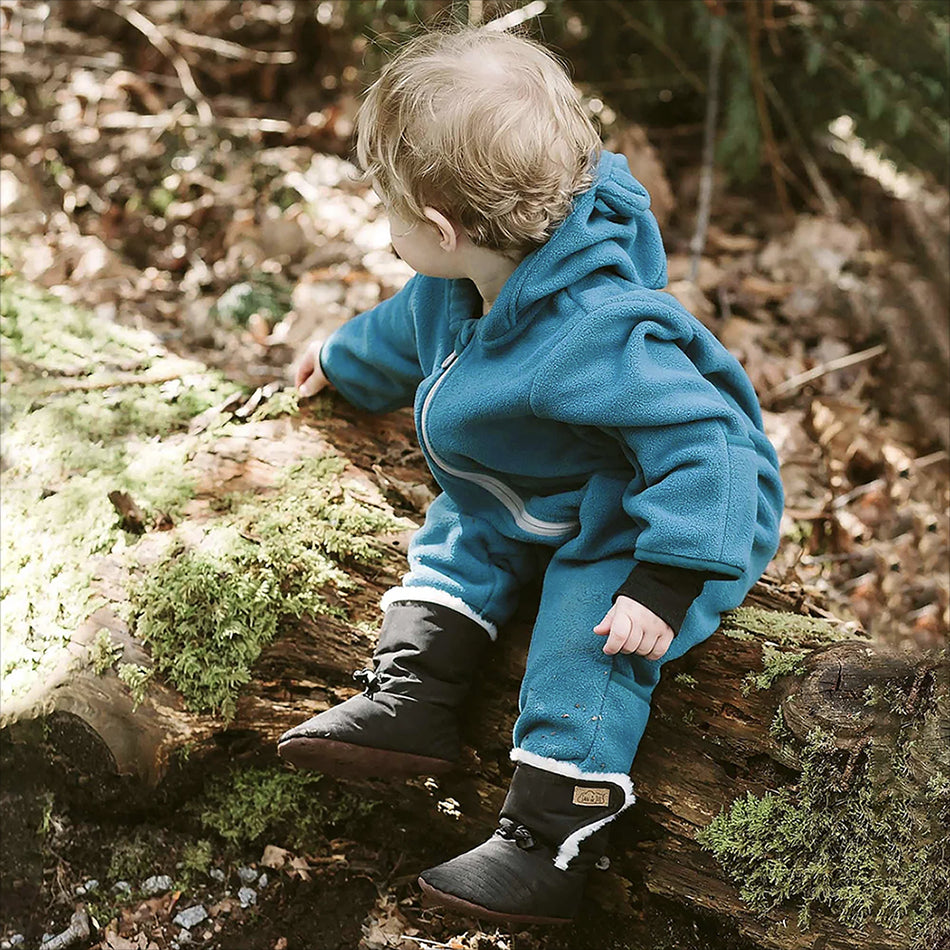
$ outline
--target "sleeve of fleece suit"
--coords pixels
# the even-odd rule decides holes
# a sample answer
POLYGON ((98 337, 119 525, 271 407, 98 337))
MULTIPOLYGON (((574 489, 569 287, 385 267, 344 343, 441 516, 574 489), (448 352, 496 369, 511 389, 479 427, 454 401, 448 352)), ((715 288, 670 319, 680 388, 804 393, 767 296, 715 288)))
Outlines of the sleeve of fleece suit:
MULTIPOLYGON (((576 424, 599 426, 618 436, 633 467, 633 476, 623 498, 623 507, 639 529, 634 554, 639 562, 674 567, 706 575, 702 578, 736 579, 745 571, 751 557, 758 501, 757 456, 747 432, 749 423, 734 404, 691 360, 692 343, 681 321, 618 316, 618 309, 608 308, 580 324, 562 340, 539 371, 530 400, 537 414, 576 424)), ((742 371, 723 350, 724 358, 706 370, 712 374, 742 371)), ((622 592, 631 597, 639 583, 636 570, 622 592)))
POLYGON ((413 309, 413 299, 417 278, 413 277, 398 293, 370 310, 356 316, 334 332, 321 349, 320 361, 324 374, 349 402, 362 409, 373 412, 388 412, 411 404, 417 387, 424 376, 418 357, 413 309))

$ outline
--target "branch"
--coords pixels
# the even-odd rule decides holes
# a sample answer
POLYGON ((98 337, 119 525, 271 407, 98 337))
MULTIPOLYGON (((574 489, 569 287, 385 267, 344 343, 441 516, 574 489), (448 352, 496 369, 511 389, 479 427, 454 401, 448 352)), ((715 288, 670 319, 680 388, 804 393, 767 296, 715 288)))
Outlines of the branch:
POLYGON ((790 378, 774 387, 767 395, 771 398, 786 395, 797 390, 809 382, 835 371, 849 367, 872 359, 886 352, 886 347, 880 344, 858 352, 819 365, 805 372, 790 378))
POLYGON ((184 92, 194 102, 201 125, 211 125, 214 119, 213 113, 207 100, 198 87, 187 63, 171 44, 158 27, 149 20, 140 12, 124 3, 111 5, 104 0, 93 0, 95 6, 119 15, 140 32, 172 63, 184 92))
POLYGON ((689 281, 695 282, 702 252, 704 248, 709 219, 712 194, 715 151, 716 127, 719 99, 719 83, 721 60, 724 41, 724 31, 721 13, 711 11, 710 56, 708 74, 708 93, 705 119, 703 153, 696 227, 690 246, 692 256, 689 273, 689 281))
POLYGON ((783 214, 787 219, 793 216, 784 180, 781 173, 779 155, 765 99, 763 81, 759 53, 759 24, 756 0, 745 0, 745 10, 748 30, 750 71, 755 101, 772 175, 774 185, 783 214))
POLYGON ((197 34, 182 28, 176 28, 173 33, 174 39, 181 45, 201 49, 207 49, 224 57, 237 60, 247 60, 263 64, 293 64, 296 60, 296 54, 292 51, 274 51, 254 50, 224 39, 197 34))

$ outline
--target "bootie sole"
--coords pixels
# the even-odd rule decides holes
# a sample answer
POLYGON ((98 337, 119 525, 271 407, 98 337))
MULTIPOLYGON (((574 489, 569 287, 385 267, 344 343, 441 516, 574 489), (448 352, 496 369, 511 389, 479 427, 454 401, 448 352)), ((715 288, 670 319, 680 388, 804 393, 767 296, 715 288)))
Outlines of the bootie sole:
POLYGON ((456 763, 436 758, 363 746, 321 738, 295 737, 277 745, 280 756, 297 767, 339 777, 361 778, 443 774, 455 768, 456 763))
POLYGON ((564 925, 572 922, 572 918, 558 918, 505 913, 491 910, 458 897, 441 891, 431 886, 421 877, 417 880, 423 894, 423 907, 439 907, 465 917, 471 917, 498 923, 514 924, 564 925))

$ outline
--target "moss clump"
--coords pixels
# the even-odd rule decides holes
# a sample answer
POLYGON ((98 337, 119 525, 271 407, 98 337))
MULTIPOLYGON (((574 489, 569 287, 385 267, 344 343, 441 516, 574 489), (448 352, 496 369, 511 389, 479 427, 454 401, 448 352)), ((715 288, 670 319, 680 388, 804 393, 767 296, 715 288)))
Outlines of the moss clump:
POLYGON ((169 357, 151 334, 126 328, 71 307, 17 278, 7 276, 0 281, 0 334, 3 393, 3 531, 0 540, 4 702, 43 679, 57 658, 57 648, 66 643, 97 606, 92 584, 96 560, 127 540, 120 517, 107 496, 114 490, 130 493, 148 521, 176 515, 193 493, 193 481, 185 465, 201 442, 184 431, 192 417, 238 389, 198 364, 169 357), (176 379, 146 382, 175 372, 176 379))
POLYGON ((691 689, 695 688, 698 682, 695 677, 685 673, 679 673, 674 676, 674 682, 678 684, 691 689))
POLYGON ((824 619, 753 607, 744 606, 724 613, 722 619, 722 632, 737 639, 751 639, 757 636, 766 638, 778 644, 792 646, 816 646, 823 643, 852 639, 861 635, 850 629, 844 629, 824 619))
POLYGON ((770 689, 776 680, 783 676, 795 674, 803 672, 803 662, 806 655, 805 652, 783 651, 765 642, 762 649, 762 656, 763 668, 760 672, 749 672, 744 678, 740 687, 743 695, 747 695, 754 690, 765 690, 770 689))
POLYGON ((322 592, 330 585, 340 591, 352 588, 354 581, 340 565, 368 563, 380 558, 383 548, 375 535, 396 530, 404 524, 385 511, 359 500, 339 479, 345 464, 339 457, 329 456, 292 465, 272 495, 234 498, 224 507, 230 514, 206 532, 198 547, 173 549, 167 557, 153 566, 130 594, 136 634, 149 645, 156 667, 182 694, 191 710, 216 712, 227 718, 232 717, 239 688, 251 679, 251 668, 263 648, 277 636, 281 620, 330 611, 322 592))
POLYGON ((203 797, 193 808, 201 824, 237 846, 249 845, 260 841, 266 834, 273 839, 283 840, 293 847, 306 847, 324 838, 327 827, 357 819, 370 813, 377 805, 361 796, 320 786, 323 778, 320 774, 291 772, 283 769, 245 768, 213 780, 203 797))
POLYGON ((185 887, 189 887, 206 876, 211 869, 214 857, 211 842, 205 839, 201 839, 196 842, 190 842, 184 845, 178 865, 179 875, 181 882, 185 887))
POLYGON ((840 787, 847 754, 837 751, 832 736, 817 730, 810 735, 801 753, 802 775, 798 785, 760 796, 750 793, 735 802, 696 836, 702 845, 713 852, 740 889, 741 898, 757 910, 766 911, 790 900, 800 904, 799 925, 806 929, 813 910, 819 904, 848 926, 859 927, 870 919, 888 929, 906 934, 919 948, 930 946, 938 933, 950 924, 950 867, 946 829, 950 811, 950 779, 938 771, 923 790, 911 778, 901 749, 884 763, 874 751, 854 770, 847 788, 840 787))
POLYGON ((167 859, 168 852, 160 831, 137 831, 127 838, 119 837, 114 843, 107 874, 109 880, 114 882, 123 880, 131 884, 168 869, 162 863, 167 859))

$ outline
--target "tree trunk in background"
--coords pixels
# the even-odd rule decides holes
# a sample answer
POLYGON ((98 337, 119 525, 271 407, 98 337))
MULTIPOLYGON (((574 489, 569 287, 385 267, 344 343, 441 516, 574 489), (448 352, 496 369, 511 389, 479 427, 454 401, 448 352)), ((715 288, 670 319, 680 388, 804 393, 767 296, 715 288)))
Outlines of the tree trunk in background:
MULTIPOLYGON (((639 802, 615 830, 610 886, 598 886, 596 901, 609 894, 610 911, 629 911, 629 878, 641 875, 647 888, 732 923, 762 947, 866 950, 905 947, 905 940, 868 924, 858 933, 815 911, 808 933, 798 932, 794 905, 759 915, 750 910, 715 858, 695 841, 695 834, 739 797, 795 788, 801 777, 800 748, 817 727, 832 735, 844 790, 872 748, 887 751, 907 729, 908 716, 922 739, 914 745, 913 777, 921 789, 938 768, 948 769, 946 747, 935 737, 936 704, 946 702, 947 684, 933 659, 885 654, 832 621, 799 589, 766 578, 753 589, 744 608, 713 637, 667 667, 654 698, 652 718, 632 773, 639 802), (890 693, 890 702, 868 705, 868 687, 890 693), (774 727, 780 709, 783 728, 774 727)), ((94 734, 89 769, 113 769, 137 777, 147 787, 163 780, 176 753, 187 749, 189 763, 216 768, 221 752, 255 751, 273 757, 275 739, 288 727, 354 693, 351 671, 365 664, 372 651, 372 637, 353 624, 377 625, 379 596, 403 571, 404 538, 397 538, 382 563, 361 575, 360 585, 347 602, 352 623, 325 617, 302 621, 266 648, 254 667, 255 679, 242 690, 232 722, 189 712, 173 689, 153 683, 136 711, 126 687, 111 670, 99 677, 89 670, 53 678, 21 705, 20 720, 52 712, 75 716, 94 734)), ((307 416, 244 424, 194 460, 206 471, 203 518, 216 491, 253 490, 269 483, 272 464, 331 447, 350 461, 346 474, 378 492, 374 470, 387 487, 389 500, 407 511, 420 505, 429 481, 412 440, 412 420, 407 413, 376 420, 337 404, 335 417, 307 423, 307 416)), ((519 617, 503 632, 467 718, 468 758, 462 773, 443 782, 461 804, 463 827, 487 832, 493 827, 510 775, 508 756, 518 688, 530 634, 531 604, 528 596, 519 617)), ((119 618, 128 568, 108 558, 101 568, 101 590, 109 601, 74 639, 61 665, 65 672, 104 626, 125 646, 125 660, 149 664, 147 652, 119 618)), ((429 816, 420 813, 420 835, 429 816)))

